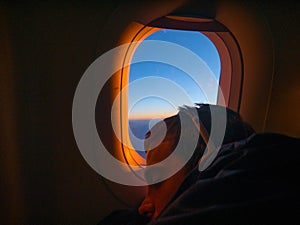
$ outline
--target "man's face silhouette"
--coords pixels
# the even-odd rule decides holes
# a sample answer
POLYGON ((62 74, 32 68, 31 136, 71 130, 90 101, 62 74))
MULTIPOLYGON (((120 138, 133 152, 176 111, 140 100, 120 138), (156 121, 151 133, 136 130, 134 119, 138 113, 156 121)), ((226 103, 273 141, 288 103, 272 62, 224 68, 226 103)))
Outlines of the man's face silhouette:
MULTIPOLYGON (((185 168, 183 168, 174 175, 167 179, 161 182, 151 185, 147 186, 147 193, 145 198, 139 208, 139 214, 145 215, 153 220, 161 213, 173 196, 186 176, 187 172, 185 168)), ((152 165, 159 162, 163 160, 167 157, 173 152, 174 145, 174 137, 169 136, 162 142, 156 147, 152 148, 151 145, 152 145, 151 141, 145 142, 145 149, 150 151, 147 151, 147 156, 146 160, 148 165, 152 165)), ((145 178, 151 180, 155 180, 159 175, 159 171, 163 170, 163 168, 158 168, 154 170, 146 170, 145 174, 145 178)))

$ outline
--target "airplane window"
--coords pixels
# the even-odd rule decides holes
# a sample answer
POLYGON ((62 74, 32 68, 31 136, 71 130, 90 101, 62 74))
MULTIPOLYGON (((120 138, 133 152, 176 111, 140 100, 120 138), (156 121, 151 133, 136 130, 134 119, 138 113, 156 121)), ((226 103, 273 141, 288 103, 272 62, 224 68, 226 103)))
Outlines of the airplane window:
MULTIPOLYGON (((220 79, 221 67, 220 57, 217 49, 212 41, 205 35, 198 31, 194 31, 167 29, 160 29, 147 37, 143 41, 152 40, 167 41, 178 45, 188 49, 200 57, 212 73, 217 82, 210 86, 209 97, 201 88, 189 75, 178 68, 174 65, 170 65, 160 62, 148 61, 131 64, 129 72, 128 105, 128 122, 129 136, 132 146, 141 156, 145 158, 145 153, 143 145, 143 140, 146 133, 156 122, 166 117, 176 114, 179 106, 188 105, 194 103, 207 103, 216 104, 218 100, 218 87, 220 79), (161 97, 159 94, 156 96, 147 94, 149 89, 153 90, 158 89, 162 92, 172 93, 173 100, 161 97), (190 99, 190 104, 185 100, 178 91, 178 88, 186 93, 190 99), (148 79, 144 82, 139 82, 143 80, 148 79), (137 94, 139 97, 137 100, 137 94)), ((145 48, 142 41, 135 50, 132 56, 132 60, 144 54, 145 48)), ((161 51, 159 45, 152 51, 161 51)), ((175 55, 180 53, 172 52, 175 55)), ((201 76, 200 70, 198 75, 201 76)), ((203 80, 203 83, 208 81, 203 80)))

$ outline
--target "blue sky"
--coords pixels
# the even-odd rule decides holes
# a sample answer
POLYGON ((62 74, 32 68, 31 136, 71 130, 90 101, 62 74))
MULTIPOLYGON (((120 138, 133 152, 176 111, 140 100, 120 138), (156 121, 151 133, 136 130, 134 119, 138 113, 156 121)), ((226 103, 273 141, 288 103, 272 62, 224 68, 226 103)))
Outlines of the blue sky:
MULTIPOLYGON (((186 103, 177 91, 154 82, 143 83, 145 84, 139 85, 129 86, 128 92, 129 118, 134 119, 145 119, 166 117, 176 113, 178 107, 186 103), (160 90, 165 89, 164 91, 172 94, 172 99, 163 99, 159 97, 153 97, 145 95, 140 101, 134 103, 135 95, 143 93, 148 88, 160 88, 160 90)), ((219 82, 220 70, 220 60, 217 50, 211 41, 206 36, 199 32, 193 31, 182 31, 176 30, 164 29, 156 32, 147 37, 145 40, 159 40, 171 42, 182 46, 192 51, 200 57, 205 62, 212 72, 217 80, 219 82)), ((174 82, 186 91, 187 94, 193 103, 217 103, 215 102, 209 102, 203 94, 200 87, 187 74, 175 67, 166 64, 155 62, 142 62, 130 65, 129 83, 151 76, 158 76, 174 82)), ((133 56, 133 59, 137 55, 143 53, 143 46, 141 43, 137 48, 133 56)), ((216 100, 217 92, 217 87, 211 87, 215 92, 214 100, 216 100)), ((160 51, 159 46, 156 51, 160 51)))

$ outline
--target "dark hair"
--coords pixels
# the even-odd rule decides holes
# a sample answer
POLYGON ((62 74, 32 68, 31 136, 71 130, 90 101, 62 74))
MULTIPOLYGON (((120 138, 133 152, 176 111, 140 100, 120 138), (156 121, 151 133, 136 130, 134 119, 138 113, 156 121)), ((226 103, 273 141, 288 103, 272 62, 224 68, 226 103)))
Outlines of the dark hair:
MULTIPOLYGON (((223 144, 234 142, 244 139, 250 136, 254 131, 252 127, 248 123, 244 122, 239 114, 228 108, 222 106, 205 104, 196 104, 195 107, 184 106, 179 108, 179 112, 175 115, 167 118, 153 126, 151 130, 146 134, 146 139, 151 136, 151 140, 162 133, 157 132, 161 130, 163 126, 166 126, 166 134, 163 140, 170 140, 171 138, 173 144, 172 148, 174 150, 178 143, 181 134, 191 137, 196 137, 198 140, 198 142, 192 157, 187 165, 193 168, 197 165, 199 160, 202 156, 206 147, 207 141, 203 135, 200 130, 204 130, 209 137, 211 130, 211 110, 225 109, 227 120, 225 134, 223 144), (181 124, 180 119, 183 115, 187 124, 184 129, 181 129, 181 124), (198 116, 197 120, 193 117, 197 117, 198 116)), ((189 146, 185 146, 188 148, 189 146)))

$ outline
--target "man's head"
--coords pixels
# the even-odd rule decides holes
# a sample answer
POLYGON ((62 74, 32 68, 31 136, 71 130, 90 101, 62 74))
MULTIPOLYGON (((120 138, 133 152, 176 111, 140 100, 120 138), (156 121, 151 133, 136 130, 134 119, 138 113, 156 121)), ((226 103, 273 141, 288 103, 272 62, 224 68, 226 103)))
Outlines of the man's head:
MULTIPOLYGON (((203 154, 206 147, 207 139, 201 130, 204 130, 207 135, 209 135, 211 130, 211 114, 210 107, 220 108, 221 106, 202 104, 200 104, 195 107, 188 107, 180 108, 179 112, 174 116, 167 118, 153 126, 150 131, 146 134, 145 145, 145 149, 147 152, 147 165, 153 165, 167 158, 174 150, 177 147, 180 137, 182 138, 197 140, 195 145, 190 144, 188 140, 187 144, 177 154, 173 163, 181 165, 184 164, 184 152, 193 148, 193 152, 192 156, 189 160, 177 173, 163 181, 148 186, 147 194, 145 199, 139 208, 139 212, 149 217, 153 220, 160 214, 170 201, 189 172, 198 165, 198 163, 203 154), (194 116, 196 111, 199 120, 195 120, 194 116), (181 118, 184 118, 184 126, 182 127, 181 118), (165 136, 162 138, 162 133, 165 136)), ((252 128, 242 120, 238 113, 226 108, 227 124, 223 144, 241 140, 246 138, 254 132, 252 128)), ((150 170, 146 169, 145 178, 151 181, 156 180, 159 176, 167 168, 157 168, 150 170)))

